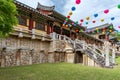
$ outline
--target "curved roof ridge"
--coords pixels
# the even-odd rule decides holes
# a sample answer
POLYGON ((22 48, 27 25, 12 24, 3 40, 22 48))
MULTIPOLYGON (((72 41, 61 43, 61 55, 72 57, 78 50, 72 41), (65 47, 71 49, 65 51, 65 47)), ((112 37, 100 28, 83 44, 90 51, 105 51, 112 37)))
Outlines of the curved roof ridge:
POLYGON ((45 6, 41 4, 38 2, 37 9, 41 9, 45 10, 52 11, 54 10, 55 6, 45 6))

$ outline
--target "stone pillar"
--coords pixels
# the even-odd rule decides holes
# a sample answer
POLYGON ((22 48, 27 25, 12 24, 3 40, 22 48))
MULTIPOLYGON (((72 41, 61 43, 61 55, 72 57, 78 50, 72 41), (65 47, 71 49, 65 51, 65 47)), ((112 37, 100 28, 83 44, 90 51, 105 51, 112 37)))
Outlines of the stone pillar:
POLYGON ((16 65, 19 66, 20 64, 20 49, 16 55, 16 65))
POLYGON ((74 51, 76 48, 76 38, 74 41, 74 51))
POLYGON ((110 66, 109 55, 109 42, 107 41, 105 41, 105 55, 106 53, 105 60, 105 66, 110 66))
POLYGON ((29 64, 32 64, 32 58, 34 51, 35 50, 31 50, 29 56, 29 64))
POLYGON ((54 31, 52 37, 54 41, 56 38, 56 33, 54 31))
POLYGON ((5 52, 7 51, 2 51, 2 56, 1 63, 1 67, 5 67, 5 52))
POLYGON ((112 63, 115 64, 116 64, 115 59, 115 45, 112 50, 112 63))
POLYGON ((29 64, 32 64, 32 56, 30 54, 29 60, 29 64))

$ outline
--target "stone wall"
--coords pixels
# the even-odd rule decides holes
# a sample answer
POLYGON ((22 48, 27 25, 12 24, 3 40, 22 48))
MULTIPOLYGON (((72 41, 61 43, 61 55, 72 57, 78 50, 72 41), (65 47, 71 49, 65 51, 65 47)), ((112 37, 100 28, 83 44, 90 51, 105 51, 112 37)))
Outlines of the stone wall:
POLYGON ((83 58, 83 65, 91 66, 100 67, 100 65, 98 64, 93 60, 86 55, 84 53, 83 58))
MULTIPOLYGON (((45 41, 36 40, 24 37, 25 38, 19 38, 16 36, 11 36, 9 37, 4 39, 0 39, 0 66, 3 67, 11 66, 24 65, 34 64, 38 63, 42 63, 49 62, 48 59, 50 43, 51 42, 45 41)), ((52 62, 54 61, 49 61, 52 62)))
POLYGON ((34 39, 23 37, 24 38, 19 38, 16 36, 11 36, 9 37, 4 39, 0 39, 0 66, 3 67, 15 66, 24 65, 36 64, 43 63, 49 63, 47 62, 51 63, 64 62, 69 62, 73 63, 74 57, 73 53, 65 53, 64 51, 60 51, 65 49, 65 41, 60 41, 56 40, 52 42, 37 40, 38 39, 34 39), (54 50, 58 50, 59 51, 54 51, 54 50))

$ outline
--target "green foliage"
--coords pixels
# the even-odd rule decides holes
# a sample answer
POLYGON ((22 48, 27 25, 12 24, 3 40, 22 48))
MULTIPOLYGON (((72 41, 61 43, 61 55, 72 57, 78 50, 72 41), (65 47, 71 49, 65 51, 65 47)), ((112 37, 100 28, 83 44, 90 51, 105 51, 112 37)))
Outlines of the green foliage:
POLYGON ((13 0, 0 0, 0 37, 5 37, 9 35, 9 33, 13 31, 13 26, 17 24, 17 19, 15 15, 17 15, 16 7, 14 3, 13 4, 13 0))
POLYGON ((77 64, 61 63, 52 64, 46 63, 48 64, 36 64, 27 66, 11 67, 4 68, 0 68, 0 80, 119 80, 120 78, 120 67, 118 66, 112 69, 102 68, 91 67, 80 65, 82 64, 77 64))

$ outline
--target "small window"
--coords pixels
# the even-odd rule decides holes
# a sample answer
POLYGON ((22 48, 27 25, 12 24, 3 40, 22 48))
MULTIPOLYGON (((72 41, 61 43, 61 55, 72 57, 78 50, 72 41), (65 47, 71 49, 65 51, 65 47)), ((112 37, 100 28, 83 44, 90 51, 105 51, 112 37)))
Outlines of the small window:
POLYGON ((27 19, 25 17, 21 16, 17 16, 18 20, 20 25, 22 25, 26 26, 27 24, 27 19))
POLYGON ((36 25, 35 29, 42 30, 44 31, 44 25, 40 23, 36 23, 36 25))

